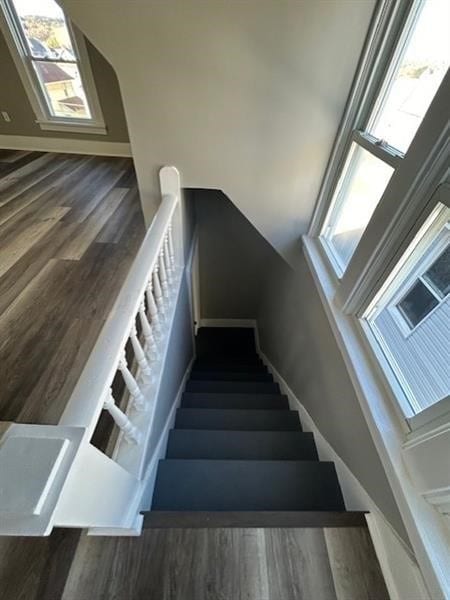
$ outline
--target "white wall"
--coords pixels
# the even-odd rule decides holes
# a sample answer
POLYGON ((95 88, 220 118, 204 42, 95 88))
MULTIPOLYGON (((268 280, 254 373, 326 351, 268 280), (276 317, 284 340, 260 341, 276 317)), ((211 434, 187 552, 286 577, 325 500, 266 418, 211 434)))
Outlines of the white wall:
POLYGON ((113 65, 119 79, 145 213, 148 221, 159 201, 157 173, 161 164, 174 164, 181 171, 183 186, 221 189, 280 253, 290 259, 300 235, 306 231, 322 177, 343 110, 374 6, 374 0, 247 0, 240 2, 225 0, 175 0, 157 1, 89 0, 60 0, 62 4, 86 35, 113 65))

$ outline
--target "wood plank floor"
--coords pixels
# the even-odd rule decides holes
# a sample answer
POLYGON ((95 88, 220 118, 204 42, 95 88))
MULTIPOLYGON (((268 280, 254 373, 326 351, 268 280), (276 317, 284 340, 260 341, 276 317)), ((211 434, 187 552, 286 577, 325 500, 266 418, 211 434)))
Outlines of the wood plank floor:
POLYGON ((117 295, 144 236, 145 228, 131 159, 0 150, 0 420, 56 425, 117 295))
POLYGON ((134 600, 370 600, 386 600, 388 596, 366 527, 345 529, 194 529, 145 530, 140 538, 82 538, 65 585, 63 600, 106 600, 111 598, 134 600), (333 553, 329 549, 329 544, 333 546, 333 553))
POLYGON ((28 538, 0 539, 0 600, 298 600, 385 600, 389 598, 367 528, 362 526, 349 528, 268 529, 161 529, 144 530, 141 537, 95 538, 69 530, 55 530, 50 538, 38 539, 28 538))

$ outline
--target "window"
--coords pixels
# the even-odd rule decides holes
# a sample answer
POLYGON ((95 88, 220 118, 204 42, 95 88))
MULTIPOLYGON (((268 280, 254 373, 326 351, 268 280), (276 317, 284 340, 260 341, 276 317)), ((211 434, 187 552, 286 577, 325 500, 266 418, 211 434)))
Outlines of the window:
POLYGON ((59 5, 53 0, 0 0, 4 15, 3 26, 21 76, 39 122, 42 128, 84 130, 97 126, 95 133, 105 133, 99 105, 84 43, 82 36, 75 36, 71 27, 59 5))
POLYGON ((405 395, 407 404, 406 411, 416 414, 450 395, 450 373, 448 366, 450 359, 450 208, 439 202, 431 215, 414 239, 363 317, 372 332, 394 375, 400 383, 405 395))
MULTIPOLYGON (((448 37, 449 8, 447 3, 440 0, 428 0, 424 2, 416 2, 402 31, 399 42, 392 56, 382 84, 372 96, 364 110, 359 111, 366 118, 361 117, 351 135, 347 157, 333 194, 330 209, 321 232, 322 240, 339 277, 345 272, 366 228, 386 189, 393 173, 407 151, 447 71, 449 54, 448 37)), ((427 291, 420 285, 412 292, 426 304, 427 291)))
POLYGON ((450 246, 449 244, 439 257, 425 273, 421 276, 418 279, 396 306, 412 330, 420 323, 437 307, 450 291, 450 246))

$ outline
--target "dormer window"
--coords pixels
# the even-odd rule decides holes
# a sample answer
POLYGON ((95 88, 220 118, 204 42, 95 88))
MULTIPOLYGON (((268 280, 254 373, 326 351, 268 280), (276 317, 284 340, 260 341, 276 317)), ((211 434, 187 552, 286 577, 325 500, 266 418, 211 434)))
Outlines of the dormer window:
POLYGON ((83 36, 75 33, 59 5, 53 0, 0 0, 3 14, 1 24, 20 75, 41 128, 98 133, 106 133, 91 71, 83 36))

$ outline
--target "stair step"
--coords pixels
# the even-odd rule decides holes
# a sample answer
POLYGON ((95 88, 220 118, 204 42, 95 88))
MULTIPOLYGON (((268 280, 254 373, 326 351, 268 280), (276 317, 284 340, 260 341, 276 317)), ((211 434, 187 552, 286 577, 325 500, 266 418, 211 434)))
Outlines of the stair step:
POLYGON ((276 383, 253 381, 199 381, 187 381, 185 392, 209 392, 232 393, 255 393, 278 394, 280 391, 278 384, 276 383))
POLYGON ((297 411, 285 410, 237 409, 218 409, 182 408, 177 410, 175 422, 175 428, 186 429, 225 430, 256 431, 301 431, 301 425, 297 411))
POLYGON ((343 499, 333 463, 312 461, 183 460, 170 459, 160 461, 158 470, 153 498, 152 510, 224 511, 261 510, 281 511, 314 510, 336 511, 345 510, 343 499))
POLYGON ((261 362, 250 363, 236 362, 222 362, 218 361, 202 362, 196 361, 193 366, 192 372, 201 371, 206 372, 210 371, 229 372, 248 372, 267 373, 267 367, 261 362))
POLYGON ((276 410, 289 409, 288 400, 286 396, 278 394, 243 394, 215 393, 200 393, 186 392, 182 395, 181 406, 183 408, 242 409, 263 409, 276 410))
POLYGON ((273 382, 273 376, 267 372, 247 371, 215 371, 211 370, 209 371, 193 370, 190 375, 190 380, 194 381, 258 381, 273 382))
POLYGON ((144 529, 155 528, 265 528, 324 528, 367 527, 365 513, 361 511, 236 511, 171 511, 153 510, 145 513, 143 525, 144 529))
POLYGON ((260 460, 318 460, 318 455, 312 433, 284 431, 235 431, 174 429, 170 431, 166 457, 170 459, 215 459, 260 460))

